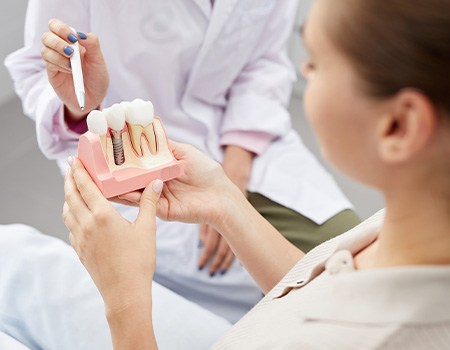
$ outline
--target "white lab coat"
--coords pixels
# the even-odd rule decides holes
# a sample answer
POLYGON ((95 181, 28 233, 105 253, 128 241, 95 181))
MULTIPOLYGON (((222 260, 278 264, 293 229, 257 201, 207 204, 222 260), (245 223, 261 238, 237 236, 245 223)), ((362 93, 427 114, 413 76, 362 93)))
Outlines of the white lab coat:
MULTIPOLYGON (((223 156, 220 140, 225 133, 236 131, 256 131, 273 135, 277 139, 254 160, 248 191, 260 193, 275 201, 300 213, 320 224, 351 205, 338 188, 331 177, 305 147, 292 127, 286 107, 290 98, 292 83, 295 79, 294 69, 286 54, 286 43, 291 34, 298 0, 217 0, 212 12, 209 0, 79 0, 68 3, 61 0, 30 0, 27 14, 24 47, 7 58, 6 65, 14 80, 16 91, 22 99, 25 113, 36 121, 38 144, 48 158, 59 160, 60 166, 65 167, 65 158, 76 153, 76 136, 66 130, 54 131, 59 126, 55 116, 62 105, 47 80, 44 64, 40 57, 40 37, 46 30, 49 18, 58 18, 81 31, 94 33, 99 36, 110 76, 110 87, 104 102, 105 107, 123 100, 131 100, 138 97, 151 100, 162 119, 169 137, 174 140, 192 144, 221 162, 223 156)), ((159 223, 158 244, 158 278, 164 284, 199 303, 216 311, 217 300, 210 300, 200 292, 213 293, 231 301, 235 297, 246 309, 259 298, 259 293, 239 264, 235 264, 232 272, 222 277, 211 279, 205 273, 196 271, 196 243, 198 236, 198 226, 173 223, 159 223), (229 292, 238 286, 239 292, 229 292)), ((235 320, 239 313, 228 313, 230 306, 217 307, 228 319, 235 320)), ((134 209, 121 209, 127 218, 135 215, 134 209)))

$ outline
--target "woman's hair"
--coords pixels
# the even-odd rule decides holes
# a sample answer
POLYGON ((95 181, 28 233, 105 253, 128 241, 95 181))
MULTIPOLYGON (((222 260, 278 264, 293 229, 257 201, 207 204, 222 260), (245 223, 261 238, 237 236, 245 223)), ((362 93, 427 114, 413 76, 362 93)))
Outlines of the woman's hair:
POLYGON ((334 2, 327 25, 327 33, 333 42, 354 64, 357 72, 362 79, 364 92, 374 97, 384 98, 393 96, 403 88, 414 88, 420 90, 440 109, 450 112, 450 0, 329 0, 334 2))

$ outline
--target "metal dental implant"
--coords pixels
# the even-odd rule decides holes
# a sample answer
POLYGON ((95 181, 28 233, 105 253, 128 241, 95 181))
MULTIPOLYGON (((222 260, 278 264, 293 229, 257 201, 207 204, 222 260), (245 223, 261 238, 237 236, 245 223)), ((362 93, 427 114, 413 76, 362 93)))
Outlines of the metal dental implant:
POLYGON ((122 131, 125 125, 125 112, 123 106, 118 104, 114 104, 113 106, 104 110, 110 131, 113 147, 114 160, 116 165, 122 165, 125 161, 124 149, 123 144, 122 135, 122 131))

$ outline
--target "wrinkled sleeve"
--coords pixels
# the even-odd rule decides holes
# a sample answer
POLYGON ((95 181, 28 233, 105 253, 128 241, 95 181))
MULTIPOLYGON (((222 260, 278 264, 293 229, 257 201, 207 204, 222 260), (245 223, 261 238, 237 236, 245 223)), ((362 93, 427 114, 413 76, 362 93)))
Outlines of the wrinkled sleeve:
POLYGON ((286 134, 291 128, 291 120, 287 108, 296 76, 294 68, 288 57, 287 50, 287 45, 293 29, 298 4, 297 0, 287 0, 282 3, 277 3, 263 32, 260 40, 251 59, 234 82, 229 93, 229 97, 221 132, 221 145, 233 144, 258 154, 262 154, 272 141, 286 134))
POLYGON ((48 81, 44 62, 39 55, 43 46, 40 39, 43 33, 48 31, 48 23, 51 18, 58 18, 81 31, 89 32, 89 7, 88 0, 80 0, 71 2, 69 7, 66 2, 58 0, 29 0, 25 23, 24 47, 9 55, 4 62, 13 80, 15 90, 22 102, 23 110, 26 115, 36 122, 36 129, 38 145, 46 157, 52 159, 62 158, 72 154, 76 144, 78 134, 68 128, 64 123, 62 104, 48 81))

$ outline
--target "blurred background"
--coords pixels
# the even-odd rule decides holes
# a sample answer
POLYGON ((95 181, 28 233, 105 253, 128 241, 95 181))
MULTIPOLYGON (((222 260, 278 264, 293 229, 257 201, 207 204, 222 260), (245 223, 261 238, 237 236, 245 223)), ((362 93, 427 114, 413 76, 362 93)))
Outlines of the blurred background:
MULTIPOLYGON (((23 28, 27 4, 27 0, 0 0, 0 119, 2 127, 0 133, 0 224, 23 223, 33 226, 45 233, 67 240, 66 229, 61 220, 61 215, 63 200, 63 181, 55 162, 45 159, 37 147, 34 122, 24 116, 19 99, 15 96, 11 80, 3 64, 5 57, 11 52, 23 46, 23 28)), ((302 105, 302 98, 305 81, 300 77, 295 86, 290 106, 290 110, 295 127, 301 135, 305 143, 333 175, 344 192, 353 203, 357 212, 363 219, 368 217, 383 206, 382 199, 376 192, 341 175, 324 163, 315 138, 310 126, 304 116, 302 105)), ((312 0, 301 0, 299 10, 298 19, 289 44, 290 55, 296 66, 306 57, 298 32, 312 0)))

